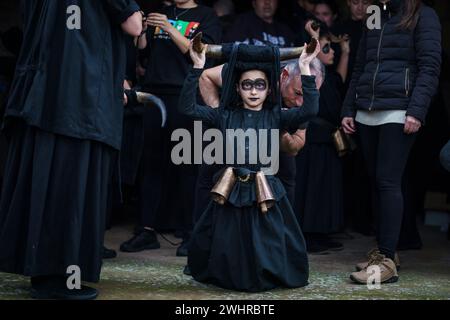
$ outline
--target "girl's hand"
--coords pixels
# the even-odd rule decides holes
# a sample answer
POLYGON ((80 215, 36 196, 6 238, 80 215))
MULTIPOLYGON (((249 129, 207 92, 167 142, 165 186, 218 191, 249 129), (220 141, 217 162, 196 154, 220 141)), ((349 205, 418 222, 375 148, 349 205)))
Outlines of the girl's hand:
POLYGON ((412 134, 418 132, 422 125, 420 121, 417 119, 411 116, 407 116, 406 119, 404 129, 404 133, 407 134, 412 134))
POLYGON ((194 68, 199 69, 203 69, 205 65, 206 61, 206 55, 207 45, 204 45, 201 53, 196 52, 193 48, 193 41, 191 41, 189 47, 190 56, 193 62, 194 68))
POLYGON ((307 47, 306 43, 305 42, 304 49, 299 59, 299 65, 301 72, 302 75, 311 75, 309 66, 312 60, 317 57, 317 56, 321 50, 320 43, 317 39, 313 39, 310 41, 316 41, 316 47, 314 52, 310 54, 307 53, 306 47, 307 47))
POLYGON ((353 117, 344 117, 341 123, 345 133, 349 134, 353 134, 356 132, 356 128, 353 117))

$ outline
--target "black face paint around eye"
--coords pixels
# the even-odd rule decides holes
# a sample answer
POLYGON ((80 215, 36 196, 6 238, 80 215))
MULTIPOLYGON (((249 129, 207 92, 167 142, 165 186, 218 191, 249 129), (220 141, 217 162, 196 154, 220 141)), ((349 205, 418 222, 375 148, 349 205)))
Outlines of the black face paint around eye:
POLYGON ((328 43, 322 48, 322 52, 325 54, 328 54, 330 51, 331 47, 329 43, 328 43))
POLYGON ((254 80, 246 79, 241 82, 241 88, 246 91, 249 91, 253 89, 254 88, 259 91, 263 91, 266 90, 267 86, 267 82, 263 79, 258 79, 254 80))

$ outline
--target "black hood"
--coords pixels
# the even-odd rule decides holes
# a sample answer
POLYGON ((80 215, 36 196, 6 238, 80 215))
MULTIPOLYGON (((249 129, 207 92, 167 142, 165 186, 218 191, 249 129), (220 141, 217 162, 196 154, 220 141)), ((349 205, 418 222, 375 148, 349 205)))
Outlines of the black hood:
POLYGON ((281 104, 281 97, 279 85, 280 69, 280 58, 279 49, 274 46, 260 46, 241 44, 224 44, 222 48, 222 52, 224 56, 228 61, 228 67, 224 76, 223 89, 220 105, 223 108, 237 108, 238 96, 235 88, 238 78, 242 72, 250 70, 261 70, 267 74, 272 93, 268 97, 264 107, 276 108, 280 108, 281 104))

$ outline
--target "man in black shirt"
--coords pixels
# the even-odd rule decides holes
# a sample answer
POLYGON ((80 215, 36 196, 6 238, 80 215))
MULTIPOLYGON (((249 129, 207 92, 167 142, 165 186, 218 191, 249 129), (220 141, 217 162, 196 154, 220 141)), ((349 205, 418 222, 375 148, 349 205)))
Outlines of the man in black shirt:
POLYGON ((19 274, 31 277, 31 297, 41 299, 68 299, 73 300, 94 299, 98 294, 95 289, 79 285, 80 281, 99 282, 107 200, 107 190, 112 168, 112 162, 121 143, 123 104, 123 84, 125 72, 125 33, 138 37, 142 28, 142 16, 134 0, 79 0, 76 5, 69 5, 64 1, 22 0, 22 11, 24 19, 24 40, 6 111, 4 128, 9 140, 9 148, 5 179, 0 204, 0 271, 19 274))

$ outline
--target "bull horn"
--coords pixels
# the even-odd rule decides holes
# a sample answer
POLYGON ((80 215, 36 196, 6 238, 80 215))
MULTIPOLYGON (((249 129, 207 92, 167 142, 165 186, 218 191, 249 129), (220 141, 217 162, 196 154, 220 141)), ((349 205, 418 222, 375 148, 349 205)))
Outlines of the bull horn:
POLYGON ((206 55, 209 58, 219 59, 223 57, 222 52, 222 46, 220 45, 207 45, 203 43, 201 42, 202 38, 202 32, 199 32, 193 39, 193 48, 195 52, 200 53, 204 50, 204 46, 207 46, 206 55))
MULTIPOLYGON (((303 53, 304 47, 305 46, 301 47, 285 48, 280 48, 280 60, 283 61, 292 59, 299 58, 302 53, 303 53)), ((313 38, 311 42, 307 45, 306 49, 308 54, 310 54, 314 52, 315 51, 318 44, 318 40, 313 38)))
MULTIPOLYGON (((202 38, 202 32, 199 32, 192 40, 193 44, 193 48, 195 52, 199 53, 203 52, 204 46, 207 46, 206 55, 209 58, 219 59, 223 57, 222 49, 222 45, 206 45, 201 42, 202 38)), ((284 61, 300 57, 305 47, 294 47, 292 48, 280 48, 280 60, 284 61)), ((307 49, 308 53, 312 53, 315 49, 317 44, 317 40, 312 42, 308 44, 307 49)))
POLYGON ((297 58, 299 58, 302 53, 304 49, 304 47, 294 47, 290 48, 280 48, 280 60, 282 61, 289 60, 297 58))
POLYGON ((156 106, 159 110, 161 114, 161 128, 165 127, 167 123, 167 109, 164 102, 158 97, 152 94, 143 92, 136 91, 136 95, 137 101, 138 103, 146 105, 150 104, 156 106))

